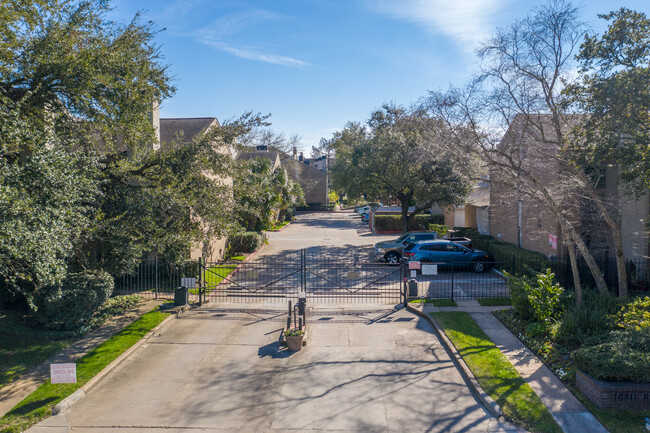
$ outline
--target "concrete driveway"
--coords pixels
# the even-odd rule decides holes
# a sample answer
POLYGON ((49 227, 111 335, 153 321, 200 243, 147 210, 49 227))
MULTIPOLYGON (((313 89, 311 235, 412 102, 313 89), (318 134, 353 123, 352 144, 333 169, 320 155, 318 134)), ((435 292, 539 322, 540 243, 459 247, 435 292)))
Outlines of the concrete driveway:
POLYGON ((380 309, 357 311, 344 308, 314 309, 310 312, 308 345, 300 352, 292 353, 279 346, 278 341, 284 322, 284 314, 266 310, 234 310, 212 306, 188 313, 153 339, 66 413, 72 432, 198 431, 223 432, 245 431, 266 432, 302 431, 317 432, 471 432, 504 431, 475 401, 427 323, 404 310, 380 309))
MULTIPOLYGON (((429 323, 404 310, 395 310, 392 305, 308 303, 308 345, 296 353, 289 352, 278 344, 286 319, 285 304, 221 304, 212 302, 173 321, 100 382, 80 401, 50 424, 64 426, 60 431, 85 432, 236 432, 471 432, 508 431, 506 426, 489 417, 473 397, 438 340, 429 323)), ((365 232, 362 224, 350 213, 300 215, 298 222, 281 232, 272 233, 270 243, 259 256, 265 261, 304 248, 335 257, 338 252, 350 248, 360 253, 376 242, 393 236, 373 236, 365 232)))

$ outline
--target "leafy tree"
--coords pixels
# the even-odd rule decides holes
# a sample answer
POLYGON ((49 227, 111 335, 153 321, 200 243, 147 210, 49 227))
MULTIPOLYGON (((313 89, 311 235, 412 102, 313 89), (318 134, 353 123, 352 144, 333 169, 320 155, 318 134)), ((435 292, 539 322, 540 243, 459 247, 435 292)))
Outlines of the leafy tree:
POLYGON ((617 165, 621 181, 628 191, 637 195, 646 193, 650 185, 650 85, 650 21, 644 13, 623 8, 598 17, 611 22, 607 30, 601 35, 586 35, 578 57, 582 67, 579 82, 567 89, 567 93, 580 110, 588 114, 579 130, 587 144, 575 149, 583 164, 599 168, 617 165))
POLYGON ((4 38, 0 48, 0 232, 0 274, 7 299, 30 302, 43 286, 60 283, 69 272, 86 269, 105 269, 117 274, 132 269, 146 253, 157 252, 175 261, 186 258, 192 244, 232 231, 232 189, 225 180, 232 172, 231 150, 237 146, 236 139, 265 124, 265 118, 251 113, 212 129, 190 143, 181 138, 154 151, 155 132, 151 120, 151 107, 175 92, 155 41, 156 30, 151 22, 143 23, 139 16, 124 25, 108 20, 109 0, 23 0, 0 3, 0 32, 4 38))
POLYGON ((81 153, 69 154, 56 138, 27 126, 8 110, 11 103, 2 104, 2 118, 5 122, 0 121, 0 153, 5 157, 0 159, 0 281, 4 281, 5 292, 0 294, 0 300, 24 303, 30 308, 34 307, 34 297, 41 288, 60 283, 66 275, 67 268, 66 259, 72 255, 83 231, 93 218, 93 208, 98 188, 94 178, 98 168, 96 162, 91 156, 81 153), (9 150, 19 143, 25 143, 35 147, 29 158, 21 162, 17 155, 9 150))
POLYGON ((358 124, 349 124, 336 139, 336 159, 332 172, 335 188, 353 197, 365 194, 372 196, 392 196, 400 202, 402 214, 402 230, 406 233, 414 216, 430 208, 435 203, 444 207, 461 203, 471 189, 470 170, 464 171, 456 164, 448 143, 439 139, 439 132, 446 126, 437 119, 428 117, 421 111, 410 111, 396 106, 385 106, 371 114, 367 131, 358 124), (411 205, 415 208, 408 212, 411 205))
POLYGON ((581 286, 575 249, 583 256, 601 293, 608 292, 607 285, 586 240, 589 227, 577 218, 588 205, 596 212, 594 220, 603 221, 614 240, 618 268, 619 292, 624 297, 627 293, 627 280, 620 233, 619 210, 601 190, 598 169, 581 156, 590 144, 572 132, 580 125, 580 116, 567 104, 563 92, 575 69, 574 54, 584 35, 583 24, 577 19, 577 10, 568 2, 557 0, 538 8, 534 13, 504 29, 485 42, 479 52, 481 71, 464 89, 451 89, 448 93, 432 92, 429 102, 434 113, 448 122, 449 128, 468 152, 479 153, 491 169, 491 184, 508 184, 510 193, 514 191, 519 204, 524 200, 548 211, 557 221, 570 258, 578 305, 581 301, 581 286), (548 182, 548 172, 542 166, 553 167, 555 180, 548 182))
POLYGON ((280 221, 284 219, 291 208, 304 205, 304 199, 302 190, 299 184, 289 179, 285 170, 280 167, 274 169, 268 159, 262 158, 256 158, 241 163, 234 181, 235 211, 240 223, 244 229, 258 231, 273 227, 276 221, 280 221))

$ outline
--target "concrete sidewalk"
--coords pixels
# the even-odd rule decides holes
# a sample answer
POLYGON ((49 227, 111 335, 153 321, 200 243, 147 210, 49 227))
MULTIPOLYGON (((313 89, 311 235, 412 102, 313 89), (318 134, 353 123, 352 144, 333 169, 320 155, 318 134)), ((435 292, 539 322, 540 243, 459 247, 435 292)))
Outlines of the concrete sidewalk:
POLYGON ((434 307, 429 304, 424 304, 423 310, 424 314, 443 311, 467 311, 471 316, 511 363, 522 377, 532 388, 540 398, 556 421, 565 433, 608 433, 600 423, 563 384, 551 370, 497 319, 491 312, 505 307, 483 307, 473 300, 469 301, 457 301, 460 307, 434 307))
POLYGON ((142 301, 124 315, 109 320, 97 329, 82 338, 22 376, 0 389, 0 418, 8 412, 15 406, 34 391, 50 377, 49 364, 54 363, 70 363, 74 362, 143 315, 161 304, 161 300, 146 299, 142 301))

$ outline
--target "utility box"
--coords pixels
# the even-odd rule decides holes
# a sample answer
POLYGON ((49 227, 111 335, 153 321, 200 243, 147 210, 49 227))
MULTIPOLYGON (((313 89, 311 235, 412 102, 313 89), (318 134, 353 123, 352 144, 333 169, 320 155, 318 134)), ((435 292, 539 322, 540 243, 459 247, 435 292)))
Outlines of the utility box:
POLYGON ((411 278, 408 282, 408 292, 409 298, 416 298, 419 296, 418 289, 418 285, 417 280, 411 278))
POLYGON ((305 315, 306 301, 306 293, 304 292, 300 292, 298 296, 298 313, 299 315, 303 316, 305 315))
POLYGON ((186 287, 182 286, 176 289, 175 288, 174 299, 174 305, 179 306, 187 305, 188 304, 189 296, 189 289, 186 287))

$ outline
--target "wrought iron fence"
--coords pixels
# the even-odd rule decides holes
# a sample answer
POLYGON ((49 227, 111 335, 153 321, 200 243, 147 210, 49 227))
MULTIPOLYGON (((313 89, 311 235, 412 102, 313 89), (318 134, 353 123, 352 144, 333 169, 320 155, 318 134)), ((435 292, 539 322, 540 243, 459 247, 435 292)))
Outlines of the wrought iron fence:
POLYGON ((296 299, 299 292, 305 292, 308 299, 312 302, 348 303, 355 302, 378 303, 400 303, 403 275, 400 267, 375 262, 354 260, 347 257, 341 258, 329 258, 308 254, 302 250, 284 256, 282 259, 266 257, 242 264, 236 262, 206 263, 203 280, 206 300, 234 302, 284 302, 288 299, 296 299))
MULTIPOLYGON (((468 266, 451 265, 451 264, 422 263, 419 270, 408 270, 408 279, 414 280, 416 285, 412 283, 405 288, 409 298, 422 297, 437 299, 467 299, 509 297, 510 294, 505 273, 518 275, 542 272, 550 268, 562 287, 572 290, 574 285, 572 270, 568 259, 547 259, 534 261, 529 258, 513 257, 512 261, 492 263, 488 271, 481 273, 472 273, 468 266)), ((646 259, 627 261, 629 293, 633 295, 650 294, 650 266, 646 259)), ((616 261, 611 259, 606 261, 601 259, 598 264, 611 292, 616 295, 618 288, 618 278, 616 261)), ((579 260, 578 270, 583 288, 595 287, 594 279, 584 260, 579 260)))
POLYGON ((200 266, 198 261, 187 261, 180 264, 171 264, 163 260, 156 258, 145 260, 131 272, 114 276, 115 286, 114 293, 119 295, 130 294, 137 294, 145 298, 152 298, 173 299, 175 289, 181 287, 184 278, 194 278, 197 286, 189 289, 189 297, 191 301, 196 301, 199 297, 200 274, 199 270, 200 266))
MULTIPOLYGON (((468 267, 454 266, 441 266, 432 274, 431 268, 418 270, 415 275, 403 266, 394 266, 356 257, 324 257, 297 251, 282 257, 262 258, 245 263, 234 260, 211 263, 190 261, 179 264, 170 264, 156 258, 144 261, 131 273, 115 276, 115 294, 139 294, 147 298, 173 298, 175 289, 183 284, 183 278, 193 278, 195 283, 189 289, 189 301, 249 302, 279 303, 297 299, 298 292, 305 292, 312 302, 361 303, 398 303, 406 291, 405 278, 415 278, 417 282, 417 297, 464 299, 506 297, 510 295, 503 271, 516 275, 552 270, 560 284, 567 289, 573 289, 573 276, 568 258, 544 259, 514 256, 512 260, 493 263, 487 272, 473 273, 468 267)), ((627 262, 628 284, 631 294, 650 294, 650 263, 645 258, 627 262)), ((599 259, 598 264, 609 288, 615 294, 618 289, 616 261, 599 259)), ((577 267, 583 287, 595 286, 592 275, 584 260, 580 259, 577 267)))

